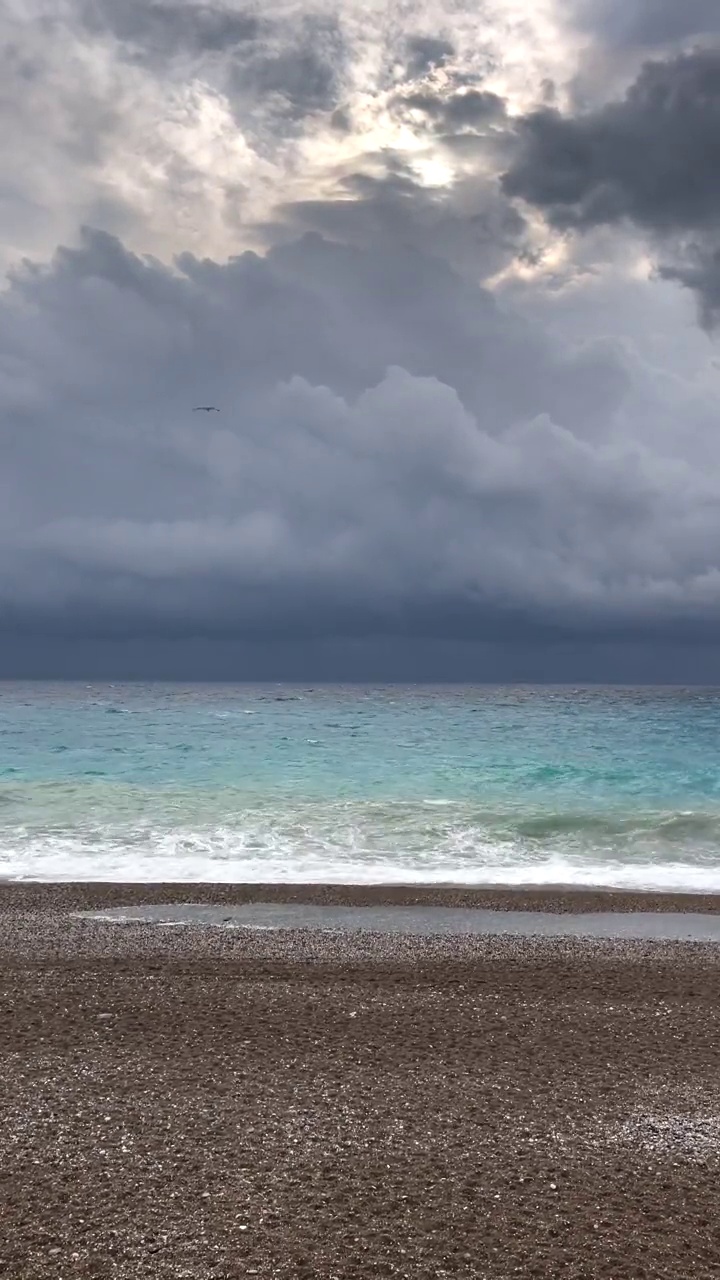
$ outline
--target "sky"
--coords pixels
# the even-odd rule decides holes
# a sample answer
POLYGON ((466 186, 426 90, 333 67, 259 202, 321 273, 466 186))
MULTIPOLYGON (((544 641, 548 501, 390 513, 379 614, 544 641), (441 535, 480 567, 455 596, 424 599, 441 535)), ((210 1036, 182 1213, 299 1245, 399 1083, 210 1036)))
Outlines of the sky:
POLYGON ((646 681, 720 683, 720 7, 715 0, 362 0, 207 0, 9 0, 0 11, 0 434, 0 677, 181 679, 646 681))

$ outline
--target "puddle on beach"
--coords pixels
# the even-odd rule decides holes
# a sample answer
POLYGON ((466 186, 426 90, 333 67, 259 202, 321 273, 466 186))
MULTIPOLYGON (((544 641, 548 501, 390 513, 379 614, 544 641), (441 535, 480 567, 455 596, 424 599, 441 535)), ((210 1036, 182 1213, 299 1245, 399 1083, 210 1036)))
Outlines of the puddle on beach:
POLYGON ((120 923, 149 923, 159 925, 188 925, 270 930, 306 929, 422 936, 441 935, 564 937, 677 941, 720 942, 720 914, 631 912, 577 913, 559 913, 527 911, 497 911, 472 908, 422 907, 345 907, 296 904, 253 903, 234 906, 221 906, 189 903, 125 907, 79 913, 83 918, 120 923))

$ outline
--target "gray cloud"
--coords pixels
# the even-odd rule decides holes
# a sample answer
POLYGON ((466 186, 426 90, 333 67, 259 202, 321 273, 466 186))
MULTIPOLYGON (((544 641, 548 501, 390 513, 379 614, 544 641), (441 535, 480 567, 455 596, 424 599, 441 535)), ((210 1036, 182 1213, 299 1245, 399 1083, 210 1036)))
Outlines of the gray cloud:
POLYGON ((406 43, 406 52, 407 58, 405 72, 407 79, 413 79, 423 76, 430 70, 444 65, 453 55, 455 51, 452 43, 446 39, 417 35, 409 37, 406 43))
POLYGON ((221 255, 250 240, 245 225, 265 215, 278 195, 306 189, 326 163, 305 144, 315 130, 323 131, 336 104, 346 105, 345 78, 352 80, 346 18, 290 5, 285 12, 277 4, 256 12, 232 4, 168 3, 114 5, 102 0, 71 0, 59 7, 37 0, 0 12, 0 167, 0 265, 2 269, 25 254, 44 256, 77 233, 78 226, 89 221, 144 247, 168 252, 201 247, 221 255))
MULTIPOLYGON (((5 190, 0 191, 0 242, 3 264, 24 254, 47 255, 86 222, 106 228, 135 246, 168 254, 186 247, 221 255, 252 244, 257 221, 269 222, 273 206, 336 190, 349 200, 348 171, 363 169, 366 151, 402 149, 421 166, 412 174, 418 188, 436 172, 455 168, 461 181, 477 176, 478 199, 472 209, 450 201, 454 226, 443 229, 439 252, 457 238, 466 245, 452 261, 479 274, 508 258, 508 227, 521 221, 496 190, 495 172, 501 102, 484 91, 481 77, 499 66, 499 47, 512 30, 500 20, 477 37, 477 10, 466 0, 448 5, 424 4, 398 18, 396 7, 386 4, 368 21, 358 1, 341 6, 280 0, 260 7, 237 0, 126 0, 69 0, 59 8, 44 0, 29 0, 0 14, 0 96, 5 126, 0 145, 5 190), (428 94, 428 115, 399 120, 391 104, 413 90, 428 94), (436 108, 429 94, 442 80, 450 86, 436 108), (472 262, 472 237, 479 241, 477 262, 472 262), (497 229, 500 243, 497 253, 490 242, 497 229), (465 233, 461 219, 478 219, 465 233)), ((412 235, 428 215, 429 201, 421 190, 412 235)), ((389 200, 373 201, 382 218, 389 200)))
POLYGON ((277 210, 283 221, 266 228, 273 240, 298 234, 298 229, 319 231, 333 239, 361 246, 384 244, 390 254, 398 243, 416 248, 432 258, 444 258, 458 270, 470 272, 477 280, 491 276, 510 263, 522 249, 526 228, 525 221, 509 199, 502 194, 493 176, 473 176, 457 182, 450 191, 430 189, 419 182, 406 163, 393 156, 379 156, 380 175, 363 170, 349 174, 340 184, 335 198, 289 202, 277 210))
POLYGON ((603 37, 613 48, 655 48, 686 40, 720 32, 720 11, 715 0, 684 0, 683 4, 675 0, 635 0, 631 5, 624 0, 580 0, 575 14, 583 28, 603 37))
POLYGON ((444 94, 421 89, 410 93, 400 100, 404 108, 420 112, 432 120, 437 127, 449 132, 466 128, 482 128, 491 123, 504 122, 506 118, 506 107, 503 99, 494 93, 479 89, 469 88, 463 91, 456 91, 444 94))
POLYGON ((296 118, 336 106, 345 53, 342 26, 337 16, 297 12, 280 21, 270 12, 260 18, 253 12, 221 5, 189 3, 146 3, 137 0, 118 6, 110 0, 86 0, 78 14, 85 29, 94 34, 111 33, 120 43, 122 55, 132 60, 161 66, 178 59, 186 63, 204 63, 204 75, 217 82, 244 111, 254 101, 261 114, 283 114, 296 118))
POLYGON ((147 3, 142 0, 127 0, 120 6, 108 0, 85 0, 79 7, 79 17, 86 29, 95 34, 112 33, 125 47, 129 57, 165 61, 178 55, 191 56, 227 51, 258 37, 260 29, 259 19, 251 12, 207 4, 188 3, 147 3))
POLYGON ((705 321, 716 314, 716 244, 720 229, 720 49, 705 49, 646 64, 622 100, 576 115, 564 115, 555 109, 541 109, 524 118, 519 127, 519 151, 502 181, 504 192, 539 206, 559 229, 584 229, 630 221, 651 234, 664 261, 664 274, 696 289, 705 321))
POLYGON ((658 641, 649 646, 627 641, 565 641, 538 643, 534 636, 508 642, 444 641, 389 636, 354 639, 301 640, 296 636, 252 642, 236 637, 92 637, 53 635, 51 645, 46 638, 27 634, 13 636, 0 632, 0 670, 5 678, 96 681, 136 680, 296 682, 305 688, 321 683, 356 681, 403 683, 410 682, 551 682, 580 685, 586 682, 645 684, 684 683, 712 685, 717 683, 717 645, 713 643, 658 641))
POLYGON ((312 235, 258 257, 248 253, 224 265, 184 255, 173 268, 132 255, 110 236, 87 231, 79 248, 60 250, 51 265, 20 270, 0 303, 0 395, 4 465, 0 493, 0 588, 5 631, 103 637, 297 637, 316 644, 334 637, 410 636, 439 643, 545 641, 564 636, 703 637, 720 623, 720 489, 704 458, 686 452, 681 436, 660 442, 626 427, 633 399, 644 394, 642 369, 606 343, 561 353, 444 264, 412 249, 351 249, 312 235), (193 403, 219 403, 222 413, 211 421, 191 413, 193 403))
POLYGON ((705 247, 692 243, 685 248, 682 260, 674 265, 664 265, 660 267, 660 274, 664 279, 675 280, 694 291, 700 300, 701 321, 706 329, 711 330, 720 322, 720 248, 705 247))
POLYGON ((287 30, 280 48, 261 44, 249 61, 236 63, 228 82, 230 93, 243 98, 250 89, 266 104, 268 98, 296 119, 318 111, 330 111, 337 107, 343 90, 343 76, 347 55, 342 25, 335 16, 304 15, 293 31, 291 40, 287 39, 287 30))
MULTIPOLYGON (((5 158, 0 217, 13 245, 69 243, 13 270, 0 297, 0 673, 57 656, 60 675, 127 658, 126 673, 238 674, 238 660, 267 677, 354 673, 372 678, 452 674, 496 678, 581 677, 612 648, 618 660, 602 670, 633 672, 632 645, 642 641, 643 673, 668 671, 674 653, 709 652, 720 622, 720 495, 715 424, 719 382, 678 282, 700 295, 706 325, 718 317, 718 61, 710 48, 647 65, 621 100, 569 114, 544 108, 516 123, 482 79, 502 68, 502 41, 520 38, 511 23, 475 49, 470 9, 422 13, 422 35, 408 35, 391 8, 371 31, 359 8, 253 7, 74 0, 61 11, 13 30, 1 49, 5 158), (653 284, 627 279, 627 255, 644 240, 662 265, 653 284), (141 257, 105 231, 75 231, 90 216, 158 257, 141 257), (567 256, 548 267, 558 228, 567 256), (192 415, 198 403, 219 403, 220 415, 192 415), (519 201, 545 212, 549 229, 519 201)), ((613 47, 609 6, 597 7, 607 30, 595 50, 613 47)), ((639 58, 628 33, 619 75, 639 58)), ((518 93, 530 90, 517 67, 509 76, 518 93)))
POLYGON ((647 63, 623 100, 579 116, 566 116, 554 109, 542 109, 525 118, 520 127, 520 152, 502 182, 507 193, 543 207, 558 226, 593 226, 628 218, 653 229, 700 228, 715 224, 720 210, 720 50, 708 50, 680 56, 670 61, 647 63))

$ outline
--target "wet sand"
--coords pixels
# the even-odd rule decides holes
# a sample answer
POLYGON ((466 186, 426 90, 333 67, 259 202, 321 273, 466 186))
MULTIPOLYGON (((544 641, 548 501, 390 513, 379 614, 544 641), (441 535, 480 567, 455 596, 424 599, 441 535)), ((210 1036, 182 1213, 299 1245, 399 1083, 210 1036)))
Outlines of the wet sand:
POLYGON ((193 902, 220 905, 267 902, 347 906, 409 906, 476 907, 491 910, 524 910, 566 912, 642 911, 720 913, 720 894, 689 894, 583 889, 559 885, 534 888, 517 888, 500 885, 486 888, 431 886, 377 886, 282 884, 209 884, 175 883, 147 884, 13 882, 0 880, 0 912, 97 909, 107 907, 193 902))
MULTIPOLYGON (((209 886, 2 886, 0 894, 0 1274, 14 1280, 82 1276, 135 1278, 345 1277, 582 1278, 707 1278, 720 1276, 720 948, 714 944, 505 937, 432 937, 110 924, 73 918, 71 911, 147 902, 308 901, 354 905, 394 902, 554 910, 608 910, 608 895, 489 894, 408 890, 249 890, 209 886)), ((611 897, 620 909, 718 911, 713 899, 611 897)))

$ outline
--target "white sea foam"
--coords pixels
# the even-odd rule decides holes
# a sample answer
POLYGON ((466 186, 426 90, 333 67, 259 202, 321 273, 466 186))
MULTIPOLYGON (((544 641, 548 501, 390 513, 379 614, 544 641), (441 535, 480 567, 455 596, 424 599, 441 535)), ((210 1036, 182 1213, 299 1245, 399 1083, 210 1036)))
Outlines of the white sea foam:
POLYGON ((609 861, 598 856, 530 855, 527 850, 485 845, 472 851, 466 847, 453 856, 446 848, 441 855, 385 853, 349 847, 303 847, 302 838, 294 843, 259 843, 257 834, 221 829, 210 832, 145 832, 125 840, 120 836, 103 841, 66 835, 50 835, 9 843, 6 836, 0 849, 0 877, 12 880, 132 882, 312 883, 483 886, 500 885, 537 887, 555 885, 633 890, 710 893, 720 892, 720 866, 681 861, 609 861))

